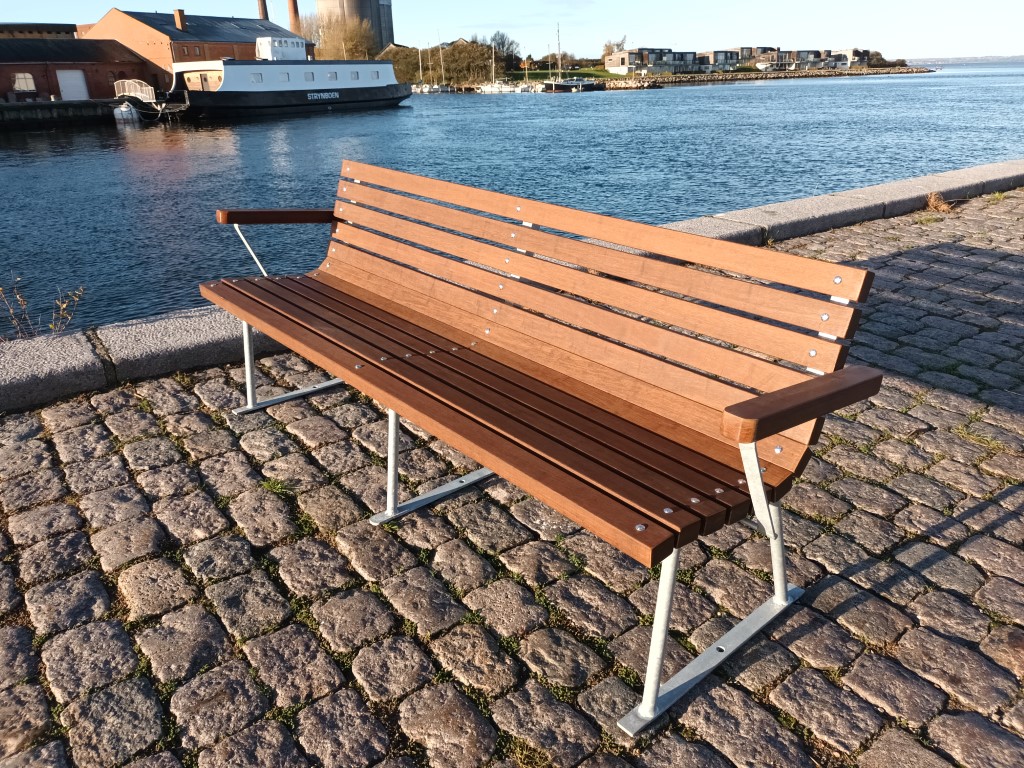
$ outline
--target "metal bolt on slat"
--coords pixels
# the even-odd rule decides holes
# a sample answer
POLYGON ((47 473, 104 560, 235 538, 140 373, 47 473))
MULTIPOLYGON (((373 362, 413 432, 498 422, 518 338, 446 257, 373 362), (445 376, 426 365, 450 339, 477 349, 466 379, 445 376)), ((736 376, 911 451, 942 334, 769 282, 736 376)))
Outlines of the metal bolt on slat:
POLYGON ((647 526, 643 524, 638 524, 635 526, 635 530, 639 532, 642 532, 646 530, 647 526))

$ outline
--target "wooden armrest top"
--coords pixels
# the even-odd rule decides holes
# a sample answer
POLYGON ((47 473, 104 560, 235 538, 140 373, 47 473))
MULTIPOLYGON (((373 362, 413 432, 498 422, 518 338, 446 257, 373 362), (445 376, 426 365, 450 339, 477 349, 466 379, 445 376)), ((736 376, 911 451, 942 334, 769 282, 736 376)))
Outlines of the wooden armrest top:
POLYGON ((334 221, 334 209, 217 209, 216 214, 216 221, 221 224, 285 224, 308 223, 330 223, 334 221))
POLYGON ((740 443, 749 443, 780 432, 872 396, 880 390, 882 373, 864 366, 849 366, 844 369, 812 379, 726 407, 723 415, 722 432, 725 437, 740 443))

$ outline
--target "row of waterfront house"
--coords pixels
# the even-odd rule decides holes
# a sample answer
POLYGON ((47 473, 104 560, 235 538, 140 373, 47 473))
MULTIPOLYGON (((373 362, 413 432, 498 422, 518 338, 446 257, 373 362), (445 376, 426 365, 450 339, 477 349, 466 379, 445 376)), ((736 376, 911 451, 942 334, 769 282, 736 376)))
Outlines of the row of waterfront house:
POLYGON ((729 49, 700 52, 680 52, 662 48, 639 48, 619 51, 605 56, 605 69, 614 74, 647 76, 666 74, 705 73, 731 71, 741 67, 749 67, 764 71, 788 71, 822 69, 843 69, 868 65, 868 49, 816 50, 783 50, 772 47, 742 47, 729 49))

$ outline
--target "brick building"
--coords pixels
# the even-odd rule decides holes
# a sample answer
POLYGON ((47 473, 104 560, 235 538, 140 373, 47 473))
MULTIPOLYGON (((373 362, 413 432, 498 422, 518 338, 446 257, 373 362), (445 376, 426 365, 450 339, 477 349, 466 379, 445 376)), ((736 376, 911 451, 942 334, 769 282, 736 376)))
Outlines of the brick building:
POLYGON ((158 89, 167 89, 172 83, 171 64, 232 58, 242 60, 256 58, 256 39, 260 37, 287 38, 302 42, 308 55, 313 56, 313 44, 300 36, 264 19, 253 19, 188 15, 182 10, 175 10, 173 14, 123 11, 113 8, 94 25, 80 27, 80 35, 87 39, 112 39, 118 41, 150 63, 148 75, 142 78, 158 89))
POLYGON ((63 24, 23 22, 19 23, 0 23, 0 39, 76 39, 77 26, 73 24, 63 24))
POLYGON ((0 43, 0 99, 8 102, 46 100, 74 100, 114 97, 114 81, 122 79, 143 79, 149 70, 147 62, 120 43, 111 40, 43 39, 1 38, 0 43))

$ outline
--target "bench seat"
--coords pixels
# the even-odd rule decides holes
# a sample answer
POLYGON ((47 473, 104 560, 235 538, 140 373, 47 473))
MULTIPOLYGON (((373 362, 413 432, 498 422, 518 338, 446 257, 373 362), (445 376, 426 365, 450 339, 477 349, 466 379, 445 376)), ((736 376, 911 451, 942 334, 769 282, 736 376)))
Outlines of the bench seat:
MULTIPOLYGON (((479 456, 493 470, 649 567, 663 559, 670 551, 746 516, 752 508, 737 448, 730 467, 694 449, 700 436, 621 399, 599 394, 581 383, 551 382, 550 373, 529 361, 397 306, 381 308, 381 300, 355 285, 317 274, 220 280, 202 284, 202 294, 320 366, 382 402, 403 402, 405 416, 466 454, 479 456)), ((779 485, 765 484, 772 500, 786 492, 791 481, 776 470, 779 485)))

